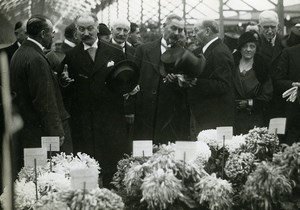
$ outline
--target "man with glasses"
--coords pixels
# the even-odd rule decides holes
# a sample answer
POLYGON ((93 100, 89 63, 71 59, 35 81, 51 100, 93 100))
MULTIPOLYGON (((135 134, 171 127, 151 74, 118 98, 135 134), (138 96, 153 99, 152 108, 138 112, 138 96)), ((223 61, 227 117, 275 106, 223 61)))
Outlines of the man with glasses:
MULTIPOLYGON (((282 39, 279 34, 279 25, 278 16, 276 12, 267 10, 269 11, 263 11, 259 16, 259 23, 261 38, 261 44, 259 52, 263 57, 267 65, 268 72, 273 80, 275 72, 277 68, 281 52, 283 51, 282 39)), ((284 109, 283 105, 284 103, 279 92, 275 88, 272 100, 269 103, 266 112, 266 121, 267 125, 271 118, 279 117, 283 117, 284 115, 283 111, 284 109)))
POLYGON ((12 59, 10 68, 11 72, 11 80, 12 90, 16 92, 15 102, 24 123, 23 129, 21 130, 20 135, 23 148, 40 147, 41 145, 41 136, 56 136, 60 137, 61 151, 69 153, 73 152, 72 147, 71 138, 69 134, 68 120, 70 116, 66 111, 63 103, 58 83, 43 52, 44 48, 52 46, 51 45, 53 37, 53 26, 48 17, 37 15, 30 18, 27 23, 27 30, 28 38, 23 43, 19 49, 14 55, 12 59))
POLYGON ((184 37, 184 31, 185 23, 182 17, 172 14, 167 17, 165 22, 163 25, 163 37, 157 40, 138 46, 136 50, 136 56, 135 60, 139 67, 140 71, 140 75, 139 82, 140 90, 136 95, 134 134, 134 139, 141 140, 152 139, 154 144, 165 144, 179 140, 189 140, 189 113, 186 100, 185 88, 179 87, 177 79, 173 72, 167 72, 165 67, 161 60, 161 56, 168 48, 177 43, 184 37))
POLYGON ((98 40, 98 20, 95 14, 90 13, 80 15, 75 19, 75 23, 81 42, 68 52, 60 66, 60 71, 65 78, 69 83, 65 90, 69 92, 70 102, 71 126, 75 152, 83 152, 95 158, 99 163, 101 167, 101 174, 104 187, 108 187, 116 168, 117 163, 122 157, 124 153, 128 153, 128 146, 126 136, 126 126, 124 112, 123 96, 112 91, 108 86, 106 81, 114 65, 115 65, 124 58, 123 53, 115 46, 110 43, 104 41, 98 40))

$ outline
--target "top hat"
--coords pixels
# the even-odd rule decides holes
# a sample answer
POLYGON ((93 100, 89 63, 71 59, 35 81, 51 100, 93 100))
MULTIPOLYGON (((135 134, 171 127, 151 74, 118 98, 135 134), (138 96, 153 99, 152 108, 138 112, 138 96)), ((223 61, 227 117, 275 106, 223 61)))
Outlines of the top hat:
POLYGON ((133 61, 127 60, 123 60, 116 64, 112 69, 108 77, 107 82, 108 86, 113 90, 119 93, 124 94, 132 91, 137 84, 138 80, 138 67, 133 61))
POLYGON ((287 40, 287 45, 290 47, 295 45, 300 44, 300 28, 298 27, 293 27, 290 32, 290 34, 287 40))
POLYGON ((175 64, 175 69, 179 72, 181 72, 186 75, 190 77, 197 77, 203 72, 205 65, 205 58, 203 54, 199 54, 201 55, 198 57, 196 56, 191 52, 187 50, 186 50, 180 58, 178 59, 177 60, 175 64))

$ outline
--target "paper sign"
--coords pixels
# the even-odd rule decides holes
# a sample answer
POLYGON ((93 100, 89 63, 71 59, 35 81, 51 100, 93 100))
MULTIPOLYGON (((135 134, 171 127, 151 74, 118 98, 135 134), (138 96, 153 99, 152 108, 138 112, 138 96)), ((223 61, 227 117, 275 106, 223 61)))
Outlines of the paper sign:
POLYGON ((24 148, 24 166, 27 167, 34 167, 34 159, 36 159, 36 165, 39 166, 44 166, 47 162, 47 152, 46 148, 24 148))
POLYGON ((48 152, 49 150, 50 152, 50 144, 51 146, 51 151, 60 151, 60 144, 59 137, 53 136, 49 136, 45 137, 41 137, 42 144, 41 142, 42 148, 46 148, 48 152))
POLYGON ((276 134, 274 133, 281 134, 285 134, 286 122, 286 118, 272 118, 274 119, 270 119, 268 133, 271 134, 276 134))
POLYGON ((233 137, 233 128, 232 126, 229 126, 225 127, 218 127, 216 128, 217 132, 217 140, 223 140, 224 137, 224 135, 226 140, 231 140, 233 137))
POLYGON ((133 157, 143 157, 143 156, 147 157, 152 156, 153 152, 153 145, 152 140, 140 140, 136 141, 133 141, 133 157))
POLYGON ((91 190, 98 187, 98 173, 97 169, 91 168, 86 168, 82 169, 72 169, 70 170, 71 180, 71 184, 73 189, 82 189, 91 190))
POLYGON ((178 160, 184 160, 184 158, 186 162, 190 160, 192 160, 196 159, 198 154, 197 153, 197 146, 196 142, 184 141, 176 141, 175 144, 175 159, 178 160))

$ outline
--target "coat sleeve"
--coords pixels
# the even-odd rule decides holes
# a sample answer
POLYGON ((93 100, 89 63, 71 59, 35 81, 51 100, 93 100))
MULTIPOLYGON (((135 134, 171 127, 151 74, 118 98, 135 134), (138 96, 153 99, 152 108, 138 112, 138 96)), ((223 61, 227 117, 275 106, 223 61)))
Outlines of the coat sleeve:
POLYGON ((39 57, 29 64, 28 81, 29 89, 33 105, 40 118, 43 130, 44 130, 45 134, 52 136, 58 136, 62 137, 64 134, 62 123, 57 102, 55 91, 55 82, 51 71, 49 65, 43 57, 39 57))
POLYGON ((217 52, 213 54, 212 55, 211 62, 207 63, 207 65, 209 66, 205 67, 210 69, 207 71, 211 71, 210 75, 207 76, 209 77, 201 78, 201 74, 200 76, 197 80, 196 86, 198 94, 200 94, 206 96, 211 95, 211 96, 215 95, 220 95, 225 93, 228 92, 232 85, 233 70, 234 66, 233 61, 231 54, 224 52, 217 52))
POLYGON ((281 55, 278 66, 275 73, 274 74, 273 78, 274 82, 274 88, 281 94, 287 90, 292 87, 292 85, 293 81, 288 78, 289 64, 289 54, 287 50, 284 50, 281 55))
MULTIPOLYGON (((135 114, 135 110, 136 96, 138 93, 135 94, 130 96, 124 99, 124 108, 125 114, 135 114)), ((140 71, 142 59, 141 60, 142 52, 142 48, 140 47, 138 47, 135 52, 134 56, 132 57, 134 58, 133 60, 137 65, 139 67, 139 71, 140 71)), ((140 75, 140 72, 139 73, 140 75)))

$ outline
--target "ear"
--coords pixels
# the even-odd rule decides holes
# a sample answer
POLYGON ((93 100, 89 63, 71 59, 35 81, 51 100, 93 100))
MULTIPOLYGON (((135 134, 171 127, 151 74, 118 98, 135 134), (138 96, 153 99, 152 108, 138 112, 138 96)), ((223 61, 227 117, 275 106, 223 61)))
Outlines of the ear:
POLYGON ((45 36, 45 30, 42 30, 40 33, 42 38, 46 37, 45 36))

